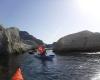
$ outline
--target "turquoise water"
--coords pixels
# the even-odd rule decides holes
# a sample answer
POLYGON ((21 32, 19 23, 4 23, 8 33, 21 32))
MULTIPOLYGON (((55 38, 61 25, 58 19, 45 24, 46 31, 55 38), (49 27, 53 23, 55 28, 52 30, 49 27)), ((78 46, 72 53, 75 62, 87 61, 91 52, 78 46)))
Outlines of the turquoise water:
MULTIPOLYGON (((64 56, 56 55, 55 58, 54 57, 52 61, 43 60, 45 61, 43 61, 37 58, 35 58, 33 54, 30 54, 26 53, 18 57, 19 62, 22 72, 23 72, 23 76, 25 80, 100 80, 100 55, 89 55, 91 54, 83 55, 70 55, 64 56)), ((47 52, 50 54, 52 54, 52 52, 50 51, 47 52)))

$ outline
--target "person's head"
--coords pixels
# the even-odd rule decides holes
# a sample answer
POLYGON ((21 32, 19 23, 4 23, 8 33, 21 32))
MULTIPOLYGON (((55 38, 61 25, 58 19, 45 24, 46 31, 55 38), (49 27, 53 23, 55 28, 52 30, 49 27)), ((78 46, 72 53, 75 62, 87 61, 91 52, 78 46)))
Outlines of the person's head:
POLYGON ((38 46, 38 50, 41 54, 42 53, 45 51, 45 47, 43 45, 39 45, 41 46, 38 46))

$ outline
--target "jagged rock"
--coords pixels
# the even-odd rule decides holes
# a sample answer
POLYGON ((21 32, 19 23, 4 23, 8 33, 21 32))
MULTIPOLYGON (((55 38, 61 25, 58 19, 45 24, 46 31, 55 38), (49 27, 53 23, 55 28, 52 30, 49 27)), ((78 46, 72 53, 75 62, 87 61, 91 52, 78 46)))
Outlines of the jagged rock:
POLYGON ((63 37, 56 42, 58 43, 55 43, 54 47, 54 51, 58 51, 58 52, 63 51, 67 52, 65 51, 100 51, 100 33, 95 33, 88 31, 83 31, 81 32, 80 32, 73 34, 68 35, 63 37))

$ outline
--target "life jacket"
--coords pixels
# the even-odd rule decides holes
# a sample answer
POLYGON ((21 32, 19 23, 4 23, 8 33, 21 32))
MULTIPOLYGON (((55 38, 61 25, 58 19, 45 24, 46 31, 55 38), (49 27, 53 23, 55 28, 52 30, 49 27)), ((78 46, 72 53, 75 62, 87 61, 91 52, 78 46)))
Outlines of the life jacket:
POLYGON ((11 80, 24 80, 23 76, 22 75, 21 69, 19 68, 18 68, 14 75, 13 75, 11 80))

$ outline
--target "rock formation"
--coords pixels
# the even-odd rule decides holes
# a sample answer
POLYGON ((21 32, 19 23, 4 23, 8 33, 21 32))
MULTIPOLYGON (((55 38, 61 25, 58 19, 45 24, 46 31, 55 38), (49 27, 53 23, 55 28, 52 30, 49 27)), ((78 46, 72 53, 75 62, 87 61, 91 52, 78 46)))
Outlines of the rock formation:
POLYGON ((95 33, 88 31, 84 31, 80 32, 68 35, 63 37, 57 41, 57 44, 56 42, 53 49, 55 50, 53 51, 58 51, 58 52, 62 51, 66 52, 67 51, 100 51, 100 33, 95 33))
POLYGON ((0 55, 2 53, 6 54, 7 50, 8 44, 6 33, 5 29, 1 26, 0 27, 0 55))
POLYGON ((25 31, 21 31, 19 32, 21 40, 22 41, 26 44, 33 45, 33 48, 35 48, 39 45, 43 45, 44 43, 43 44, 42 40, 40 40, 29 34, 29 33, 25 31))
POLYGON ((41 40, 37 39, 31 35, 28 35, 30 34, 24 31, 20 31, 18 28, 14 27, 8 28, 6 29, 1 26, 0 27, 0 54, 4 53, 2 54, 11 53, 20 53, 24 51, 26 51, 30 49, 36 48, 38 45, 43 44, 43 42, 41 40))

